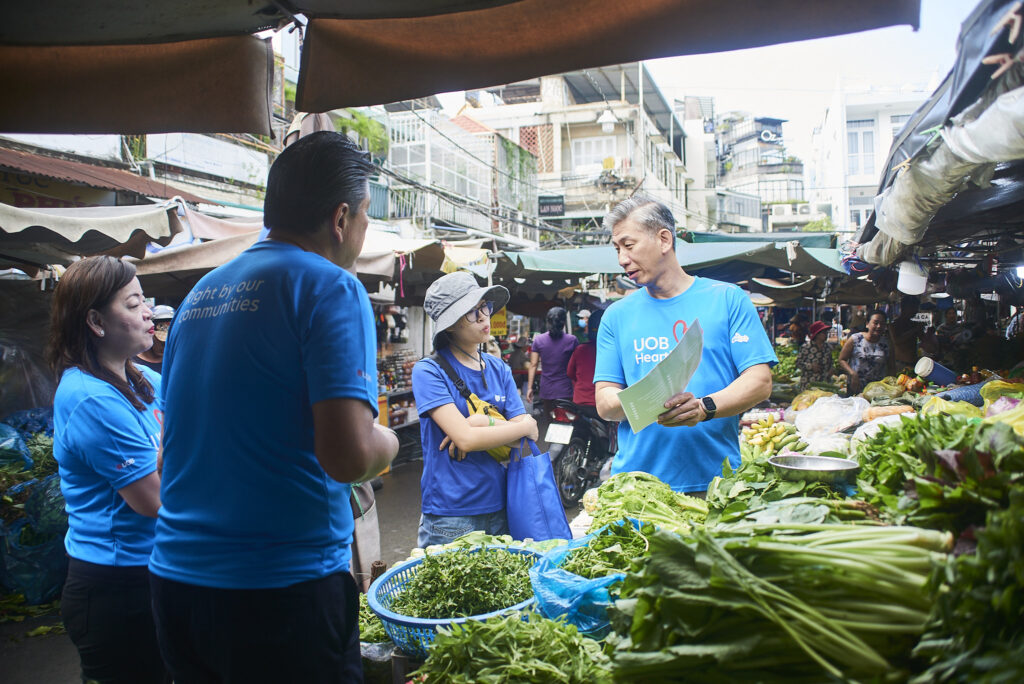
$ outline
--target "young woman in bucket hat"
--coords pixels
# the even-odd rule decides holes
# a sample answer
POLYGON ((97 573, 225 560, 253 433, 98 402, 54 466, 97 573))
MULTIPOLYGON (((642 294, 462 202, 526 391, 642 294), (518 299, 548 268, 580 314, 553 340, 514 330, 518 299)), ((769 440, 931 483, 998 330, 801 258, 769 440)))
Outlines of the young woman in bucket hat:
POLYGON ((524 436, 535 440, 539 434, 535 420, 525 412, 510 369, 500 358, 483 353, 480 348, 490 336, 490 315, 507 303, 510 294, 503 286, 479 287, 473 275, 460 271, 439 278, 428 289, 423 307, 434 323, 434 355, 418 362, 413 369, 412 384, 420 419, 424 466, 421 482, 422 510, 418 539, 419 547, 447 543, 475 529, 492 535, 507 534, 505 466, 486 451, 507 444, 517 444, 524 436), (495 407, 507 421, 474 413, 456 383, 459 379, 472 394, 495 407))

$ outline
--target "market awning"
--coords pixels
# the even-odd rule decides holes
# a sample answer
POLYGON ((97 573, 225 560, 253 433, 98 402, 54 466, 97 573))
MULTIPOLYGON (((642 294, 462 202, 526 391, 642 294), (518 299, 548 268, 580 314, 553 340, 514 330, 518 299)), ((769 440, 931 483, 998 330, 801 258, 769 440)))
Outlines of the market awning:
MULTIPOLYGON (((692 244, 677 241, 676 252, 682 268, 693 271, 735 261, 776 268, 804 275, 844 275, 836 249, 806 248, 794 243, 750 242, 713 242, 692 244)), ((499 264, 496 274, 505 277, 521 277, 562 278, 573 275, 622 274, 613 246, 608 245, 574 249, 509 252, 502 253, 508 264, 499 264)))
POLYGON ((0 203, 0 268, 20 268, 33 274, 36 268, 49 264, 69 264, 76 257, 105 253, 117 256, 143 256, 150 241, 165 244, 184 229, 178 217, 178 209, 183 203, 176 199, 159 204, 134 206, 94 207, 66 209, 23 209, 0 203))
MULTIPOLYGON (((258 241, 262 226, 256 226, 248 231, 202 243, 167 249, 147 255, 136 262, 139 278, 147 295, 173 298, 182 297, 209 271, 231 260, 258 241)), ((396 274, 396 256, 413 253, 437 242, 425 239, 405 239, 392 233, 371 228, 367 232, 362 251, 356 262, 356 274, 372 290, 381 282, 392 280, 396 274)))
MULTIPOLYGON (((0 168, 13 171, 101 189, 131 192, 141 196, 167 199, 178 197, 190 202, 199 203, 209 203, 213 201, 205 199, 162 182, 122 170, 0 147, 0 168)), ((7 107, 6 103, 0 112, 7 107)))
POLYGON ((920 0, 864 0, 854 3, 784 0, 737 4, 718 0, 637 0, 628 4, 613 0, 401 0, 383 3, 378 0, 294 0, 289 3, 214 0, 169 6, 145 0, 105 3, 56 0, 43 3, 8 3, 0 14, 0 86, 6 101, 0 112, 0 130, 15 132, 92 132, 133 133, 181 131, 270 133, 273 57, 269 43, 249 35, 263 29, 283 27, 297 15, 307 18, 296 106, 302 111, 320 112, 341 107, 395 102, 453 90, 487 87, 546 74, 675 55, 732 50, 861 31, 897 24, 918 25, 920 0))
POLYGON ((689 232, 694 243, 715 242, 788 242, 796 241, 804 248, 834 248, 836 244, 836 237, 835 233, 817 232, 786 232, 764 233, 735 233, 711 232, 700 232, 693 231, 689 232))

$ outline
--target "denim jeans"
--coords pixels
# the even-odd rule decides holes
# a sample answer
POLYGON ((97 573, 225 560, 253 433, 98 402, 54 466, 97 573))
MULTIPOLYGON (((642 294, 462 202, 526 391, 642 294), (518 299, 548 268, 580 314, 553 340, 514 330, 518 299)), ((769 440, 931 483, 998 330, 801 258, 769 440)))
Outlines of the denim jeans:
POLYGON ((418 547, 423 548, 432 545, 449 543, 461 536, 475 530, 480 530, 490 535, 508 535, 509 531, 505 509, 494 513, 466 516, 445 516, 422 513, 418 534, 418 547))

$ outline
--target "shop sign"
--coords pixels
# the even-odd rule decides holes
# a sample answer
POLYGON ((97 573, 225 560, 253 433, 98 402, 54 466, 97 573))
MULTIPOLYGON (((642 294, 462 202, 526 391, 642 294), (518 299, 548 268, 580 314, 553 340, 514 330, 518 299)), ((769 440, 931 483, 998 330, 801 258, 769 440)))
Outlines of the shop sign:
POLYGON ((147 134, 147 151, 151 160, 155 162, 206 173, 223 178, 260 185, 264 184, 269 167, 269 161, 266 153, 223 140, 200 134, 191 133, 147 134))
POLYGON ((116 204, 116 193, 112 191, 65 183, 34 175, 9 171, 0 171, 0 202, 16 207, 29 209, 42 208, 59 208, 86 207, 106 205, 110 206, 116 204))
POLYGON ((564 199, 564 195, 542 195, 537 197, 539 204, 538 215, 542 217, 549 216, 563 216, 565 212, 564 199))
POLYGON ((507 308, 504 307, 496 312, 494 312, 491 318, 491 335, 497 337, 502 337, 508 335, 507 308))

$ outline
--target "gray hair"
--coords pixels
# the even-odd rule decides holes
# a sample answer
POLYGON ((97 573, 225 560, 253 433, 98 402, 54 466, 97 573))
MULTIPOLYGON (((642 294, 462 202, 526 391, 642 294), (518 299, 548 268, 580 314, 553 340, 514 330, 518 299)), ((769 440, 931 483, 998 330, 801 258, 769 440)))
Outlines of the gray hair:
POLYGON ((614 207, 603 220, 603 229, 611 233, 616 226, 627 219, 631 219, 652 235, 656 235, 662 228, 667 230, 673 235, 673 248, 675 244, 675 237, 676 221, 670 209, 663 203, 652 198, 639 196, 626 199, 614 207))

